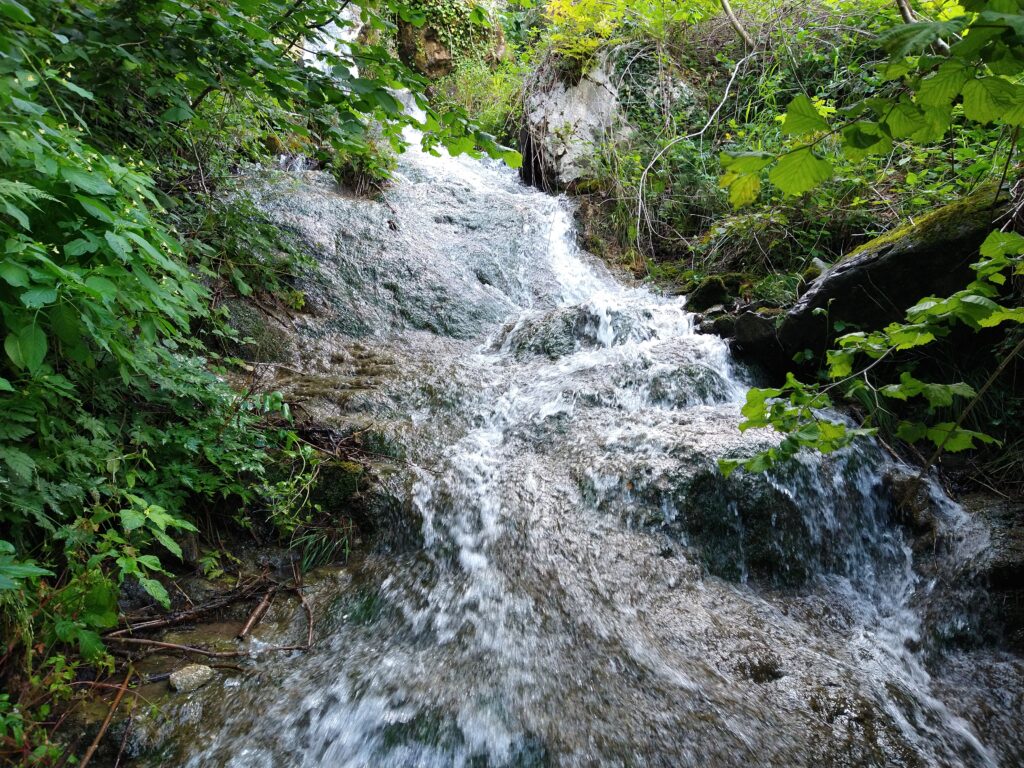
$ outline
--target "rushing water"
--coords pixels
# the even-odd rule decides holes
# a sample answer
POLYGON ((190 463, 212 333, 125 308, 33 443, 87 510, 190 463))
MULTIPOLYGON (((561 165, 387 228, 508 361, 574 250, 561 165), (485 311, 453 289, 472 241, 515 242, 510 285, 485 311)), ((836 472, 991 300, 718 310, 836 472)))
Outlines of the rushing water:
POLYGON ((922 576, 882 486, 888 461, 872 446, 827 461, 809 456, 773 476, 721 478, 715 458, 752 452, 772 436, 738 433, 739 407, 749 379, 719 338, 697 334, 683 301, 625 285, 577 249, 569 204, 521 186, 510 170, 492 164, 409 152, 383 202, 354 200, 338 194, 321 174, 294 174, 264 187, 260 202, 271 215, 300 234, 321 263, 322 277, 307 287, 317 316, 306 321, 307 343, 291 363, 305 378, 279 371, 280 383, 324 419, 361 419, 402 452, 385 480, 397 508, 378 552, 352 563, 332 600, 320 605, 315 649, 286 658, 263 656, 256 670, 200 691, 160 765, 305 766, 990 766, 1020 763, 1022 664, 1013 656, 948 638, 973 632, 972 593, 959 599, 945 585, 986 543, 956 506, 937 497, 945 543, 922 576))

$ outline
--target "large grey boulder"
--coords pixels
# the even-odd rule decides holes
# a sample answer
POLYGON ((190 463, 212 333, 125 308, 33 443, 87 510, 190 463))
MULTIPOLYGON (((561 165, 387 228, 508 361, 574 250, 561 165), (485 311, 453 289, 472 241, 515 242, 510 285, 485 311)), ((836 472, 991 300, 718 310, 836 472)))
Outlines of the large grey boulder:
POLYGON ((604 142, 624 136, 629 130, 622 118, 619 103, 619 93, 614 74, 615 64, 612 56, 606 54, 574 83, 565 83, 564 76, 552 67, 538 71, 526 93, 524 104, 524 125, 520 142, 524 157, 523 173, 525 181, 546 189, 567 189, 585 177, 596 146, 604 142))

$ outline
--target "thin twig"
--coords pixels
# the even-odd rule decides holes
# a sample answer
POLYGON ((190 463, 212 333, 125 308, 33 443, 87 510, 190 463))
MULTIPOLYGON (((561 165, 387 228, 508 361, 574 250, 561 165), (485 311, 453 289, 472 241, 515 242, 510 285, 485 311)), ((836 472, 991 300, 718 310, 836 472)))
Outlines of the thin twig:
POLYGON ((249 655, 244 651, 211 651, 196 647, 141 638, 123 637, 106 637, 105 640, 121 643, 139 645, 167 650, 174 650, 217 658, 234 658, 249 655))
POLYGON ((270 605, 277 588, 273 586, 266 594, 250 615, 244 626, 237 635, 238 639, 245 639, 248 635, 264 616, 270 605))
POLYGON ((93 741, 86 751, 78 768, 86 768, 98 748, 99 744, 109 727, 115 712, 118 708, 122 700, 129 683, 135 671, 129 667, 129 670, 123 681, 113 702, 110 707, 106 716, 93 741))

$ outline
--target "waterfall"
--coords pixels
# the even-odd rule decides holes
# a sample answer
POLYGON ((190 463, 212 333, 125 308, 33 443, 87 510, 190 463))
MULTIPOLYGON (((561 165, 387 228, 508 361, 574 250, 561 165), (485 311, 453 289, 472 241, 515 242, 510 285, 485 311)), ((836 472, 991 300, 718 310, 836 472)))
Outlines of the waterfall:
MULTIPOLYGON (((510 170, 490 161, 432 156, 413 149, 402 157, 395 184, 380 202, 340 196, 323 174, 299 173, 292 182, 255 184, 258 202, 274 220, 300 234, 321 265, 307 288, 316 312, 297 362, 338 386, 353 379, 351 360, 373 358, 344 401, 403 450, 392 477, 420 546, 383 548, 354 563, 320 616, 317 645, 309 654, 262 660, 257 670, 204 690, 188 706, 203 710, 158 764, 264 766, 997 766, 1019 752, 1021 712, 1007 708, 980 717, 968 704, 988 695, 982 675, 936 677, 929 659, 960 653, 948 666, 975 665, 1016 691, 1024 679, 1019 662, 967 650, 929 651, 921 595, 941 596, 941 588, 921 576, 882 481, 892 462, 872 443, 829 458, 808 455, 771 475, 721 477, 714 462, 723 455, 744 455, 773 443, 773 434, 737 431, 744 392, 755 380, 717 337, 698 334, 684 302, 623 281, 577 246, 570 202, 521 186, 510 170)), ((952 570, 976 556, 968 518, 942 497, 947 539, 962 541, 945 555, 952 570)), ((308 407, 334 408, 329 392, 308 407)))

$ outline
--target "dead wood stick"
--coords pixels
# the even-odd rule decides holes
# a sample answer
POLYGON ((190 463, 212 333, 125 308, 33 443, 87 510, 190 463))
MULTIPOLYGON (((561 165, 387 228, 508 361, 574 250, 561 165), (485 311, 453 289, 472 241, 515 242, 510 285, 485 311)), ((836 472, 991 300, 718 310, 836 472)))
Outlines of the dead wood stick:
POLYGON ((245 599, 251 596, 258 583, 254 583, 245 587, 241 587, 225 597, 186 611, 164 618, 156 618, 125 626, 114 630, 104 635, 104 637, 111 638, 128 634, 136 631, 157 629, 185 623, 206 613, 223 608, 239 600, 245 599))
POLYGON ((231 658, 249 655, 244 651, 211 651, 191 646, 145 639, 141 638, 122 637, 118 636, 114 637, 107 637, 106 640, 121 643, 140 645, 168 650, 174 650, 203 655, 210 657, 221 658, 231 658))
POLYGON ((95 738, 86 751, 78 768, 86 768, 94 755, 102 739, 109 727, 115 712, 119 706, 127 689, 129 683, 134 674, 134 670, 130 668, 122 683, 95 738))
POLYGON ((276 586, 268 590, 261 601, 252 612, 242 629, 237 635, 238 639, 245 639, 267 612, 277 589, 276 586))

